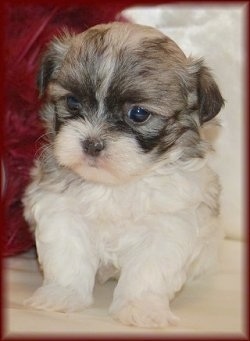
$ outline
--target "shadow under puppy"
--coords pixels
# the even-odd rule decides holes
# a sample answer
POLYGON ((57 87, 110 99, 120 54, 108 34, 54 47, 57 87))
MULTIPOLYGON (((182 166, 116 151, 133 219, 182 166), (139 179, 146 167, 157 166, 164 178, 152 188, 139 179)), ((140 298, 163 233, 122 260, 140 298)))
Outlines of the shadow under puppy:
POLYGON ((170 310, 169 302, 186 281, 207 269, 215 256, 221 235, 218 225, 220 187, 216 175, 207 164, 207 156, 212 149, 211 144, 202 137, 205 123, 217 115, 223 104, 222 96, 208 69, 203 65, 203 61, 188 58, 172 40, 153 28, 128 23, 113 23, 93 27, 78 35, 65 33, 52 41, 42 59, 38 82, 41 95, 45 97, 45 102, 41 115, 46 124, 48 140, 32 171, 32 181, 27 189, 23 200, 25 218, 34 230, 39 260, 44 274, 44 283, 26 303, 38 309, 61 311, 80 310, 92 304, 92 293, 96 276, 103 282, 111 277, 119 277, 110 309, 111 315, 125 324, 146 327, 162 327, 177 320, 170 310))

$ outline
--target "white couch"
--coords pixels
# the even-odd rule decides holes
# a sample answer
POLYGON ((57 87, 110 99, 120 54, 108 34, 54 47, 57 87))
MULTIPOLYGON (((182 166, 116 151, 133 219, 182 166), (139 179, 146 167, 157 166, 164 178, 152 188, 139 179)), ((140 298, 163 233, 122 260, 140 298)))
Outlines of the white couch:
POLYGON ((41 284, 42 278, 35 257, 35 250, 4 260, 4 290, 5 294, 4 315, 4 336, 49 336, 53 335, 108 336, 159 336, 202 335, 211 336, 224 334, 241 336, 246 335, 245 291, 244 262, 246 245, 244 211, 244 142, 245 88, 244 82, 245 58, 245 27, 246 5, 231 6, 194 6, 172 5, 127 9, 121 15, 132 21, 157 27, 178 43, 185 53, 199 57, 203 56, 212 69, 226 101, 225 108, 220 115, 223 131, 217 142, 217 157, 210 161, 220 176, 223 187, 222 198, 222 223, 225 230, 226 237, 222 247, 219 267, 216 272, 208 274, 186 286, 182 290, 172 302, 172 310, 181 319, 178 326, 155 330, 124 326, 112 320, 108 314, 108 308, 111 301, 115 282, 109 282, 102 286, 97 285, 95 289, 95 302, 92 307, 82 312, 66 314, 61 313, 37 311, 23 306, 23 300, 31 295, 34 290, 41 284))

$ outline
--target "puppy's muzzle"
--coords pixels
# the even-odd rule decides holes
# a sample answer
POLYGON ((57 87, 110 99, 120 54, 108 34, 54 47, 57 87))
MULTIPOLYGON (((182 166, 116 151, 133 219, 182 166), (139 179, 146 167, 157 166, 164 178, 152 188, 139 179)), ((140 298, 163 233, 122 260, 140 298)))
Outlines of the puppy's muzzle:
POLYGON ((103 141, 99 139, 87 138, 86 140, 82 141, 82 147, 84 152, 88 155, 93 156, 95 157, 99 155, 104 148, 105 146, 103 141))

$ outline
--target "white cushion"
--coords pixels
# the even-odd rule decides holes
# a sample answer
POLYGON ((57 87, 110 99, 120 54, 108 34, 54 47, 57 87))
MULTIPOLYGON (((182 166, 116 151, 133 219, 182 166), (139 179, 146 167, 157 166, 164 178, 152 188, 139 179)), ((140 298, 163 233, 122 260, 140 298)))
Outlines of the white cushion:
POLYGON ((217 156, 212 161, 212 165, 220 176, 223 189, 221 199, 221 211, 222 223, 227 237, 238 239, 244 238, 244 154, 244 129, 246 125, 245 91, 244 76, 244 70, 246 70, 246 45, 244 41, 245 35, 247 5, 239 5, 208 6, 186 5, 164 5, 149 7, 133 7, 122 12, 122 16, 130 21, 155 27, 174 40, 183 50, 186 55, 191 55, 195 57, 203 57, 212 70, 226 102, 224 108, 219 116, 223 129, 217 143, 217 156))

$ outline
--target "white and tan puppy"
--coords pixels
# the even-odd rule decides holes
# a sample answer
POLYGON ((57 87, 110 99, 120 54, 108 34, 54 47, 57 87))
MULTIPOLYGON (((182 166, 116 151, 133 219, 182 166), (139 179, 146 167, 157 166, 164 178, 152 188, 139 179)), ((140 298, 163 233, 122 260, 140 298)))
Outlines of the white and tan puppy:
POLYGON ((111 277, 119 277, 110 309, 112 316, 125 324, 146 327, 160 327, 177 321, 171 312, 169 302, 186 281, 207 269, 216 254, 221 234, 218 227, 219 201, 220 188, 217 177, 207 165, 207 156, 213 147, 203 138, 207 123, 217 115, 223 104, 223 99, 215 82, 202 60, 188 59, 173 41, 153 28, 128 23, 114 23, 93 27, 78 35, 66 33, 52 41, 42 60, 38 82, 41 94, 46 98, 41 115, 47 126, 48 140, 44 149, 32 172, 32 181, 27 189, 23 200, 25 217, 34 230, 39 259, 44 275, 44 283, 27 302, 38 309, 61 311, 71 311, 84 309, 92 303, 92 294, 96 276, 103 282, 111 277))

